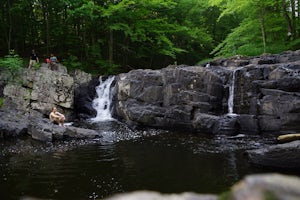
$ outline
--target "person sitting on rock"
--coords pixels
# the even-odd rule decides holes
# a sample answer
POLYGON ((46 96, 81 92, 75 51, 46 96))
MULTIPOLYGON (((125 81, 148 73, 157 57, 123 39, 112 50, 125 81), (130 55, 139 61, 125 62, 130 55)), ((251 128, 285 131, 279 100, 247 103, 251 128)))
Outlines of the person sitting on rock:
POLYGON ((64 126, 65 116, 57 111, 57 108, 54 106, 52 109, 52 111, 49 116, 50 121, 52 124, 52 122, 56 123, 60 126, 64 126))

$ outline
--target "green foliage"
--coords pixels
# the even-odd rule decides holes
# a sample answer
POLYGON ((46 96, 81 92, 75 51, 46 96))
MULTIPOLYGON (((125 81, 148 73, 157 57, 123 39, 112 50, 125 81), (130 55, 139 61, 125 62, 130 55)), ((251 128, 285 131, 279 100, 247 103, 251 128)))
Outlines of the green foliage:
MULTIPOLYGON (((51 52, 57 54, 69 69, 81 68, 87 71, 98 71, 98 73, 114 73, 125 70, 122 66, 128 66, 127 69, 140 68, 160 68, 175 62, 192 65, 203 59, 218 56, 224 57, 237 54, 248 55, 257 55, 263 53, 270 53, 288 50, 295 50, 300 48, 300 36, 299 19, 300 13, 297 2, 294 8, 291 0, 282 1, 274 0, 177 0, 119 0, 115 1, 101 0, 53 0, 49 1, 35 0, 24 0, 20 1, 3 1, 3 8, 0 12, 0 39, 1 48, 0 55, 4 56, 8 50, 15 48, 23 56, 28 56, 28 49, 35 48, 41 59, 51 52), (287 37, 287 31, 292 32, 292 37, 287 37)), ((3 64, 13 72, 16 59, 12 61, 9 57, 3 64)))
POLYGON ((232 199, 232 195, 231 191, 228 191, 224 192, 218 196, 218 200, 231 200, 232 199))
POLYGON ((22 67, 23 60, 13 51, 15 50, 10 50, 9 53, 9 55, 7 55, 2 59, 0 61, 0 67, 4 67, 7 68, 13 77, 17 74, 22 67))
POLYGON ((40 68, 41 64, 40 62, 36 62, 33 66, 34 69, 36 70, 40 68))
POLYGON ((270 191, 265 191, 264 194, 264 199, 267 200, 278 200, 281 198, 277 197, 277 195, 270 191))
POLYGON ((69 55, 65 60, 64 58, 63 65, 66 66, 68 69, 69 70, 82 69, 82 65, 79 61, 77 57, 73 55, 69 55))
POLYGON ((223 0, 211 0, 210 3, 221 8, 222 12, 219 19, 229 15, 240 15, 244 16, 239 25, 230 32, 227 36, 210 54, 214 56, 222 56, 226 57, 236 55, 247 55, 252 56, 264 53, 278 53, 290 49, 295 49, 292 44, 299 47, 299 43, 297 40, 288 42, 286 22, 286 18, 281 13, 283 9, 281 2, 272 0, 261 1, 255 0, 239 0, 235 1, 223 0))
POLYGON ((3 98, 0 97, 0 109, 2 107, 3 103, 3 98))
POLYGON ((111 64, 106 61, 102 60, 96 60, 95 63, 96 63, 98 67, 99 66, 96 72, 101 72, 101 74, 105 75, 109 75, 116 74, 119 70, 119 66, 114 64, 111 65, 111 64))

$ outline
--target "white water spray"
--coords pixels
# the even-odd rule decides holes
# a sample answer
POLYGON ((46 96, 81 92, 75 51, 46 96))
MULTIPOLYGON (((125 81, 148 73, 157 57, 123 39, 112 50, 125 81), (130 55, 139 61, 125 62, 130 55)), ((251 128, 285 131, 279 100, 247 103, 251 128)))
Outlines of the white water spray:
POLYGON ((112 96, 110 92, 112 88, 111 87, 113 81, 115 77, 113 76, 112 76, 103 81, 102 82, 102 77, 99 77, 100 84, 96 87, 97 98, 93 100, 92 104, 93 108, 97 111, 97 115, 96 117, 91 119, 93 122, 105 121, 109 121, 114 120, 111 115, 111 108, 112 96))
POLYGON ((232 79, 229 87, 229 91, 228 106, 228 114, 230 115, 234 115, 233 109, 234 107, 234 98, 235 86, 236 72, 242 68, 240 67, 235 69, 234 69, 232 73, 232 79))

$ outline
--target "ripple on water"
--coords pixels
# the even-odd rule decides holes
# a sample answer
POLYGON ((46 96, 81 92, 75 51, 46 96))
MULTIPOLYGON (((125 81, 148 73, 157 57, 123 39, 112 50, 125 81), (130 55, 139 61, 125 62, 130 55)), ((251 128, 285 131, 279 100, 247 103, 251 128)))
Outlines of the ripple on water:
POLYGON ((115 193, 140 189, 157 190, 163 192, 175 192, 192 191, 205 193, 223 191, 245 174, 249 173, 249 167, 236 151, 264 147, 274 143, 274 138, 241 135, 233 136, 219 135, 211 136, 180 131, 176 132, 152 129, 133 130, 118 122, 107 122, 93 123, 81 122, 80 126, 98 131, 103 137, 91 140, 78 140, 58 141, 51 143, 41 143, 30 139, 7 141, 1 141, 0 168, 0 193, 9 198, 12 192, 17 195, 21 192, 25 194, 33 194, 40 198, 65 199, 78 198, 82 199, 93 198, 102 198, 115 193))

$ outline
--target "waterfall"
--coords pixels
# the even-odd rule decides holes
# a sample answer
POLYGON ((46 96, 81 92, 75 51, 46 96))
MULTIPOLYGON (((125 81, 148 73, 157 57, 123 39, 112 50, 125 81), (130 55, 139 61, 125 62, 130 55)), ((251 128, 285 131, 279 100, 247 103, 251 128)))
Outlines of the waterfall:
POLYGON ((234 96, 235 86, 236 72, 242 68, 240 67, 235 69, 234 69, 232 73, 232 79, 230 83, 229 90, 228 106, 228 114, 230 115, 234 115, 233 109, 234 107, 234 96))
POLYGON ((108 121, 113 120, 112 116, 111 115, 111 108, 112 96, 110 92, 112 88, 111 89, 112 81, 113 83, 115 77, 113 76, 108 77, 105 81, 103 81, 101 75, 99 78, 100 83, 96 88, 97 98, 94 99, 92 104, 93 108, 97 111, 97 115, 96 117, 91 119, 91 121, 95 122, 102 121, 108 121))

